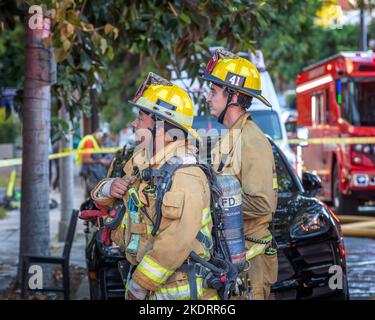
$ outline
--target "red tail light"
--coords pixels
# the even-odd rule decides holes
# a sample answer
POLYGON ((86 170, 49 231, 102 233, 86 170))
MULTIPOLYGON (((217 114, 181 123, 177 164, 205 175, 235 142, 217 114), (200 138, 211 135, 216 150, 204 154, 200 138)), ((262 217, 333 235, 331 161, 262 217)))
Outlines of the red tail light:
POLYGON ((342 241, 340 244, 340 252, 342 257, 346 257, 346 251, 344 245, 344 244, 342 241))

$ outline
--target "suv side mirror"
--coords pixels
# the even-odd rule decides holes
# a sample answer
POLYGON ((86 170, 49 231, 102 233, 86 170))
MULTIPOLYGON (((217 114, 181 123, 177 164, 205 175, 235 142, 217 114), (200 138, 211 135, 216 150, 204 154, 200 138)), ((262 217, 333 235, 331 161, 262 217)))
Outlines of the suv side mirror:
POLYGON ((304 172, 302 176, 302 184, 305 190, 305 193, 310 196, 315 196, 321 191, 322 187, 321 181, 320 177, 310 172, 304 172))

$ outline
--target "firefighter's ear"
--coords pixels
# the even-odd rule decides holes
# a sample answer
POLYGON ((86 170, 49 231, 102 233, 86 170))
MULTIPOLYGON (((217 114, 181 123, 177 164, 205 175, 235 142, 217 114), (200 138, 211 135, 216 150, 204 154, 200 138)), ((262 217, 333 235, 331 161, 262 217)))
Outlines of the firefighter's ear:
POLYGON ((231 103, 235 103, 234 104, 238 103, 238 97, 239 93, 237 92, 234 94, 233 94, 232 98, 231 103))

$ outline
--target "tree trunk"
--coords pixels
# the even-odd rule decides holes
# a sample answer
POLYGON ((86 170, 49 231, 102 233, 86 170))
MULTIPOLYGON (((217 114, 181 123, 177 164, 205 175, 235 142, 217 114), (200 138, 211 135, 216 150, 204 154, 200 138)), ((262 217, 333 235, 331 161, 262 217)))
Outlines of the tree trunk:
POLYGON ((50 228, 49 205, 49 162, 48 158, 49 148, 51 101, 51 50, 45 47, 42 40, 50 35, 50 19, 43 19, 43 29, 33 29, 29 27, 29 15, 26 19, 25 61, 26 63, 25 70, 23 120, 22 186, 20 248, 20 262, 23 254, 34 255, 50 255, 50 228))
POLYGON ((82 126, 83 130, 81 132, 81 138, 88 134, 90 134, 92 133, 91 124, 91 115, 90 117, 86 116, 86 114, 82 112, 82 121, 83 125, 82 126))
POLYGON ((99 130, 100 122, 100 121, 98 109, 98 99, 97 95, 94 90, 95 89, 91 89, 90 92, 90 101, 92 106, 91 111, 91 130, 93 130, 89 133, 94 133, 98 128, 99 130))
MULTIPOLYGON (((61 205, 61 217, 59 227, 58 239, 60 242, 65 241, 65 237, 72 212, 74 204, 74 176, 73 159, 72 154, 71 156, 65 157, 59 159, 60 175, 60 187, 61 197, 60 201, 61 205)), ((69 114, 66 109, 64 104, 62 104, 59 118, 65 120, 69 125, 68 134, 60 142, 60 149, 72 149, 72 144, 71 123, 70 119, 69 114)))

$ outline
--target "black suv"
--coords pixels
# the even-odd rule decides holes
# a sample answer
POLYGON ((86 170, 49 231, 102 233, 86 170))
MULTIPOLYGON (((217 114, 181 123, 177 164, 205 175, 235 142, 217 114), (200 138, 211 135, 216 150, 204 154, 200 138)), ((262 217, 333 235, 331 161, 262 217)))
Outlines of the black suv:
POLYGON ((277 282, 273 285, 272 290, 278 300, 323 298, 344 299, 349 299, 347 279, 345 249, 339 220, 326 204, 314 197, 321 189, 320 178, 308 172, 303 173, 302 183, 278 147, 272 142, 276 166, 279 189, 277 210, 273 220, 274 226, 274 236, 277 241, 279 269, 277 282), (334 276, 338 276, 340 272, 341 278, 335 289, 334 276))

